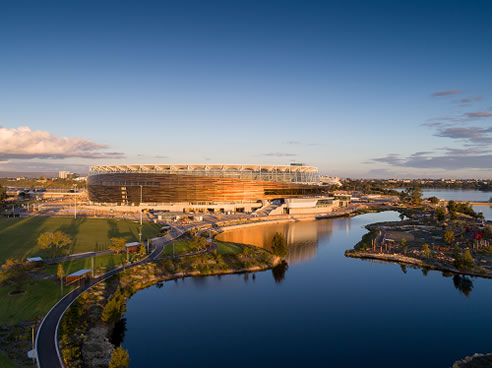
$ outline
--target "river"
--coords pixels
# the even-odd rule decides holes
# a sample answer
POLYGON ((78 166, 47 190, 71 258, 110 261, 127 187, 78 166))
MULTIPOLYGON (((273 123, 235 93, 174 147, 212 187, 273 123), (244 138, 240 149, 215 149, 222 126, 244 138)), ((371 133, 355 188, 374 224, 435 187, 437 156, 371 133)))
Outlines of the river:
POLYGON ((267 246, 273 233, 280 231, 285 234, 290 250, 288 270, 250 274, 188 278, 168 282, 139 291, 129 300, 125 316, 127 329, 122 345, 130 351, 131 367, 272 367, 307 367, 316 366, 339 367, 450 367, 454 361, 476 352, 492 352, 489 329, 492 318, 492 279, 444 277, 441 272, 419 270, 392 264, 346 258, 344 252, 358 242, 366 231, 362 226, 377 221, 398 220, 398 212, 385 212, 354 217, 284 224, 255 226, 222 234, 224 241, 240 238, 243 242, 267 246))

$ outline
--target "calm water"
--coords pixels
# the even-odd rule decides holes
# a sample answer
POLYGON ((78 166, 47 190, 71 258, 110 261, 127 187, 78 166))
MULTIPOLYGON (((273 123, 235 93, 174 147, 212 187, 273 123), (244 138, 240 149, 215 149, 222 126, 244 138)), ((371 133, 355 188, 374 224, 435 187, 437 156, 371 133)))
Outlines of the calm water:
POLYGON ((166 282, 161 288, 154 286, 138 292, 128 302, 126 335, 122 345, 130 351, 131 367, 272 367, 307 367, 316 366, 339 367, 450 367, 453 361, 475 352, 492 352, 492 343, 489 332, 492 320, 492 280, 445 277, 439 272, 431 271, 426 275, 420 270, 344 257, 344 251, 354 245, 365 232, 363 225, 377 221, 398 220, 398 215, 395 211, 348 218, 279 225, 263 225, 223 236, 263 245, 275 231, 283 231, 292 249, 289 268, 285 273, 268 271, 253 274, 195 278, 166 282))

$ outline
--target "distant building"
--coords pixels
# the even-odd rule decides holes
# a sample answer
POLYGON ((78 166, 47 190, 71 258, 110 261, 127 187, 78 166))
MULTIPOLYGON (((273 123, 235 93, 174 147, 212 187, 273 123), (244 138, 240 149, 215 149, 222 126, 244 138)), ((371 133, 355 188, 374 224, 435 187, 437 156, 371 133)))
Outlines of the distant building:
POLYGON ((343 184, 341 182, 339 177, 321 176, 320 177, 320 183, 323 185, 335 185, 341 187, 343 184))
POLYGON ((73 175, 74 174, 69 171, 59 171, 58 176, 61 179, 68 179, 72 178, 73 175))

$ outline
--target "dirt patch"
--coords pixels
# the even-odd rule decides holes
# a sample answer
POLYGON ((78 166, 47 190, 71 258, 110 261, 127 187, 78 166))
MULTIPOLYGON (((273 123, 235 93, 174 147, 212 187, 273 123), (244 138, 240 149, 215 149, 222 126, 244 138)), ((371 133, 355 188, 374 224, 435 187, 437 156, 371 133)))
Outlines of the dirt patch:
POLYGON ((407 240, 405 241, 411 241, 415 240, 415 236, 412 233, 403 231, 388 231, 386 237, 395 241, 396 242, 400 242, 403 238, 407 240))
POLYGON ((24 290, 15 290, 11 291, 7 294, 10 296, 22 295, 26 293, 26 291, 24 290))

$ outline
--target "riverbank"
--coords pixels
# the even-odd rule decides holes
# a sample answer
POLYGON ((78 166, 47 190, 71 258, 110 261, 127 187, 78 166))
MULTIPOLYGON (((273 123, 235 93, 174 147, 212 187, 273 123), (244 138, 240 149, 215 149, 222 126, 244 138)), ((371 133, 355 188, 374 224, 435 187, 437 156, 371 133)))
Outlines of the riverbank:
POLYGON ((376 260, 465 275, 488 278, 492 278, 492 224, 486 222, 464 213, 446 213, 443 207, 427 207, 416 208, 396 208, 401 214, 401 221, 368 224, 366 227, 369 231, 352 249, 345 252, 345 257, 376 260))
POLYGON ((461 270, 451 265, 431 260, 424 260, 400 254, 395 254, 373 253, 361 251, 346 251, 345 256, 350 258, 371 259, 389 263, 394 263, 422 268, 423 269, 440 271, 460 275, 466 275, 470 276, 488 278, 492 279, 492 271, 482 268, 478 268, 475 270, 471 269, 467 270, 461 270))
POLYGON ((199 255, 175 259, 162 259, 154 263, 149 263, 137 266, 130 270, 125 271, 93 287, 90 292, 84 292, 67 311, 62 320, 58 336, 62 355, 69 368, 83 362, 86 367, 106 367, 109 363, 114 346, 119 344, 114 337, 117 326, 126 309, 126 301, 138 291, 161 282, 192 276, 205 276, 247 272, 258 272, 274 268, 281 263, 281 259, 263 249, 246 245, 219 243, 216 250, 199 255), (84 324, 78 323, 81 315, 86 316, 84 324), (122 296, 115 300, 117 294, 122 296))

